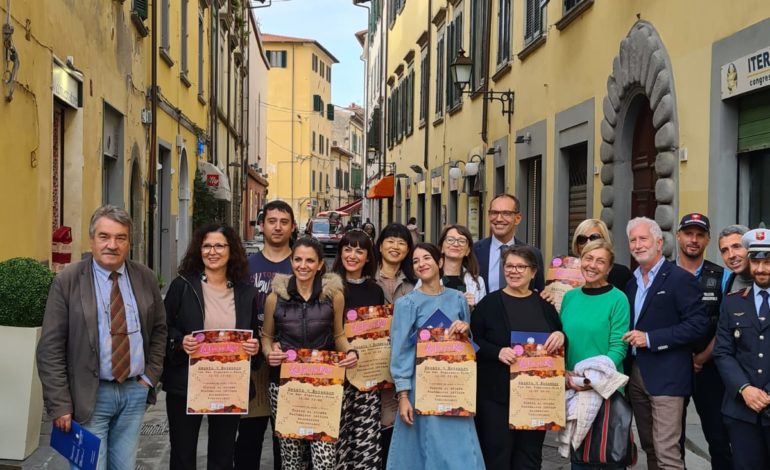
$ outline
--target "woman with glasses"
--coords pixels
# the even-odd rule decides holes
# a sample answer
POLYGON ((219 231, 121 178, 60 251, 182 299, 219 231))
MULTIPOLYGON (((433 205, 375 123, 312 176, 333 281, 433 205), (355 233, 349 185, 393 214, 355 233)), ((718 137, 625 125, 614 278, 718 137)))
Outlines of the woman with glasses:
MULTIPOLYGON (((580 261, 581 271, 586 282, 582 288, 569 290, 563 298, 561 309, 561 318, 565 333, 569 339, 570 346, 566 353, 566 367, 568 371, 574 370, 576 364, 585 359, 600 355, 609 357, 615 365, 616 370, 623 372, 623 360, 626 356, 628 345, 621 339, 628 330, 630 318, 630 308, 626 294, 610 284, 607 279, 614 261, 612 245, 603 238, 588 242, 584 247, 580 261)), ((589 390, 591 386, 576 385, 568 378, 568 386, 577 391, 589 390)), ((591 468, 615 469, 619 466, 591 466, 591 468)), ((572 464, 573 470, 585 469, 590 467, 572 464)))
MULTIPOLYGON (((171 449, 170 469, 195 469, 198 437, 203 415, 187 415, 188 357, 199 349, 199 343, 191 333, 198 330, 241 329, 257 332, 257 314, 254 301, 256 289, 248 283, 247 258, 237 233, 227 225, 211 224, 199 228, 194 234, 179 268, 179 274, 171 283, 164 300, 168 329, 168 342, 162 379, 166 400, 171 449)), ((208 438, 207 469, 232 469, 235 443, 240 416, 210 414, 208 418, 208 438)), ((253 357, 259 350, 259 339, 255 336, 243 343, 243 350, 253 357)))
POLYGON ((511 331, 551 333, 544 345, 549 353, 557 350, 566 343, 559 316, 554 307, 530 289, 530 282, 536 274, 537 259, 531 247, 522 245, 512 247, 503 253, 501 259, 506 284, 504 288, 490 293, 477 305, 471 318, 471 329, 474 341, 478 344, 477 359, 477 404, 476 427, 487 469, 502 469, 533 470, 542 468, 542 448, 546 431, 508 430, 510 366, 515 357, 511 344, 511 331))
MULTIPOLYGON (((573 256, 581 257, 582 251, 587 243, 598 240, 604 240, 612 243, 608 229, 605 223, 598 219, 586 219, 577 226, 574 233, 571 246, 573 256)), ((631 272, 626 266, 619 264, 613 264, 608 276, 608 283, 625 292, 626 283, 633 277, 631 272)))
MULTIPOLYGON (((381 403, 379 390, 363 393, 346 381, 338 447, 338 463, 337 468, 342 470, 355 469, 367 470, 382 468, 381 435, 381 403)), ((369 306, 384 305, 385 301, 382 289, 374 280, 377 265, 375 257, 373 240, 360 229, 353 229, 345 233, 339 244, 332 270, 344 279, 345 302, 344 311, 369 306)), ((344 315, 343 320, 348 320, 344 315)))
MULTIPOLYGON (((346 357, 338 364, 344 368, 355 367, 358 359, 358 353, 350 347, 343 330, 344 297, 342 280, 335 272, 327 274, 322 245, 314 238, 307 237, 298 239, 292 250, 291 258, 292 276, 276 274, 272 282, 272 293, 267 297, 264 308, 264 322, 261 336, 263 353, 271 367, 269 390, 274 420, 278 404, 278 386, 281 365, 289 356, 288 352, 303 349, 346 351, 346 357)), ((300 439, 279 438, 282 465, 284 470, 301 470, 308 467, 305 456, 309 452, 314 470, 333 470, 336 464, 336 442, 308 441, 300 439)))
POLYGON ((486 294, 486 289, 484 281, 480 275, 479 264, 472 249, 473 241, 470 231, 464 226, 455 224, 447 227, 443 230, 439 242, 443 257, 443 274, 442 281, 444 286, 463 292, 471 310, 486 294))
POLYGON ((437 246, 427 243, 418 243, 412 252, 410 259, 421 283, 420 287, 397 300, 395 305, 392 332, 391 370, 397 393, 399 410, 387 463, 387 469, 460 470, 484 470, 484 465, 472 417, 416 415, 414 411, 416 344, 413 338, 417 331, 439 308, 452 322, 447 333, 468 334, 469 308, 462 294, 441 284, 441 255, 437 246))

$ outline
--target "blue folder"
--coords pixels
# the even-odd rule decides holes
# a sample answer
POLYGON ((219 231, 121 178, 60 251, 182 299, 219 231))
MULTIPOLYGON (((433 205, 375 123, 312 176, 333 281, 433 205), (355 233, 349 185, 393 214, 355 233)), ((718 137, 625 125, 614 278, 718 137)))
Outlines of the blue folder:
POLYGON ((80 424, 73 420, 71 423, 71 430, 67 432, 62 431, 54 426, 52 430, 50 445, 54 449, 76 466, 83 470, 96 470, 98 461, 100 442, 100 438, 84 428, 80 424))

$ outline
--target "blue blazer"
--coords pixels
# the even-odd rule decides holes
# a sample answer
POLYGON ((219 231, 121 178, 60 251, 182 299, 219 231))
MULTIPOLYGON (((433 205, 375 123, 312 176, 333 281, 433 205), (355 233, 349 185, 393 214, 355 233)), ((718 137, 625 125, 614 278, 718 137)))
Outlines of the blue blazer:
MULTIPOLYGON (((487 237, 474 243, 473 250, 476 256, 480 266, 480 273, 488 289, 489 289, 489 259, 491 244, 491 237, 487 237)), ((530 288, 534 290, 541 291, 544 289, 545 283, 544 279, 543 260, 542 254, 540 250, 533 246, 529 246, 534 250, 537 261, 537 272, 530 284, 530 288)), ((518 246, 526 244, 524 242, 514 237, 514 245, 518 246)))
MULTIPOLYGON (((649 338, 648 348, 637 348, 635 360, 644 381, 646 388, 651 395, 690 396, 692 392, 693 372, 692 356, 694 352, 694 344, 707 336, 709 325, 702 299, 703 294, 696 278, 688 272, 668 261, 664 261, 645 298, 638 321, 634 324, 637 284, 635 276, 627 283, 626 290, 631 310, 629 328, 645 332, 649 338)), ((633 359, 630 349, 626 359, 626 370, 630 372, 633 359)))
MULTIPOLYGON (((726 416, 753 424, 758 424, 758 414, 749 408, 738 393, 742 385, 749 384, 770 393, 770 319, 759 322, 753 297, 753 288, 749 287, 724 296, 720 311, 720 316, 717 326, 716 341, 713 353, 715 362, 725 386, 722 408, 722 413, 726 416)), ((760 421, 763 426, 770 426, 770 419, 763 416, 760 421)))

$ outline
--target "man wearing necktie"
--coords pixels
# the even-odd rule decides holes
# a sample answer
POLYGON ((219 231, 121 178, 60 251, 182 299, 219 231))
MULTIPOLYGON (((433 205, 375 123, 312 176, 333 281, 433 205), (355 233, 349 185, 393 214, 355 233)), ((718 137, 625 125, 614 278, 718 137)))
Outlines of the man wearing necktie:
POLYGON ((143 265, 126 259, 130 250, 131 218, 124 209, 108 205, 98 208, 91 218, 89 229, 91 255, 67 268, 55 278, 48 296, 41 337, 37 350, 37 361, 47 415, 58 429, 68 432, 74 419, 101 439, 98 469, 134 469, 140 429, 147 402, 154 403, 156 387, 162 371, 167 331, 164 306, 154 273, 143 265))
POLYGON ((714 351, 716 364, 724 382, 726 390, 722 406, 722 415, 728 431, 733 453, 733 462, 736 470, 770 468, 770 302, 770 229, 758 229, 747 232, 742 238, 742 243, 748 249, 749 267, 753 280, 752 286, 728 294, 722 303, 714 351))

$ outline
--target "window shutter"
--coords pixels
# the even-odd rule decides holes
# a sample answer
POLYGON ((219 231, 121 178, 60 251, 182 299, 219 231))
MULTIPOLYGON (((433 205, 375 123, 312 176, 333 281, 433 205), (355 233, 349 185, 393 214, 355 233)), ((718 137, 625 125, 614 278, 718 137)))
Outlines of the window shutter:
POLYGON ((132 11, 136 13, 138 17, 145 21, 148 17, 148 0, 133 0, 133 6, 132 11))
POLYGON ((331 104, 327 104, 326 109, 327 120, 329 120, 333 121, 335 117, 334 105, 330 103, 331 104))
POLYGON ((320 95, 313 95, 313 111, 316 112, 322 112, 322 103, 320 95))

